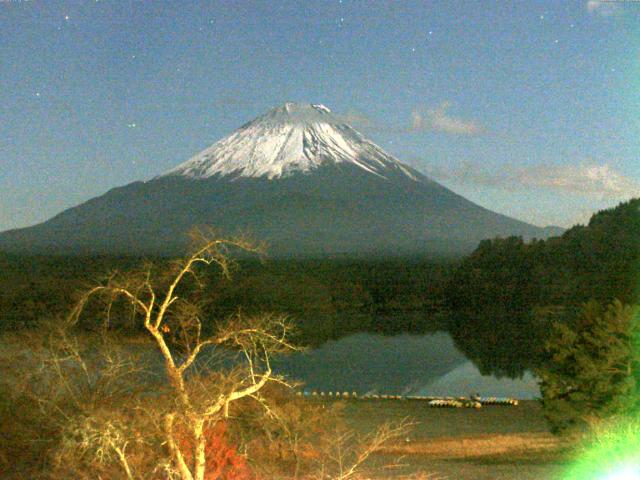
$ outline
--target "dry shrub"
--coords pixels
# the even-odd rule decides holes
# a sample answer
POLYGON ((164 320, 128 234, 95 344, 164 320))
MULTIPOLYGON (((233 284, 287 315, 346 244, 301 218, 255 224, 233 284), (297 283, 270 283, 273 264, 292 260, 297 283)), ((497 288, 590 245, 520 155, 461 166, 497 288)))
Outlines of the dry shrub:
MULTIPOLYGON (((255 480, 256 477, 251 470, 245 457, 238 453, 237 447, 233 445, 227 430, 227 424, 224 420, 206 427, 204 434, 206 441, 205 453, 206 457, 206 469, 205 480, 255 480)), ((183 428, 176 431, 176 438, 181 450, 187 452, 185 456, 187 463, 191 464, 194 460, 190 452, 194 451, 194 443, 188 432, 183 428)))
MULTIPOLYGON (((410 428, 410 423, 405 421, 395 424, 384 424, 374 431, 360 435, 349 428, 344 417, 345 402, 335 401, 324 402, 295 396, 291 389, 276 385, 272 385, 261 393, 268 399, 269 409, 260 409, 254 404, 238 404, 233 414, 237 415, 233 424, 241 428, 247 454, 263 478, 287 478, 313 480, 344 480, 362 478, 377 468, 372 461, 372 455, 384 445, 406 435, 410 428)), ((390 467, 386 464, 377 466, 390 467)))
POLYGON ((147 479, 156 476, 159 461, 165 454, 161 442, 161 437, 150 417, 136 408, 134 403, 129 403, 124 399, 119 404, 70 418, 67 424, 63 427, 59 442, 50 453, 50 478, 103 479, 147 479))
POLYGON ((310 402, 294 395, 292 389, 273 383, 262 392, 263 403, 249 402, 238 403, 231 412, 238 435, 242 440, 243 447, 255 468, 263 478, 288 477, 296 478, 309 474, 316 466, 322 455, 323 439, 331 437, 344 423, 341 416, 342 406, 339 402, 326 406, 316 402, 310 402))

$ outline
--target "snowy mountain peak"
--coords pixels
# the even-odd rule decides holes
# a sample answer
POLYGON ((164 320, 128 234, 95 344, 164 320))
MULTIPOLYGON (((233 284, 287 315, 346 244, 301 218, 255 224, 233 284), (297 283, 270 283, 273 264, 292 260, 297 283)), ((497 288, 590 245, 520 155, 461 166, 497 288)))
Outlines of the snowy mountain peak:
POLYGON ((331 164, 350 163, 372 174, 385 178, 388 171, 399 172, 416 181, 416 173, 391 156, 332 113, 330 109, 320 104, 303 104, 290 102, 272 109, 243 126, 187 161, 167 172, 163 176, 184 176, 196 179, 202 179, 215 176, 280 178, 299 172, 308 173, 321 166, 331 164))
POLYGON ((331 114, 331 110, 327 107, 321 104, 310 104, 290 102, 286 102, 283 106, 272 108, 267 114, 274 114, 281 113, 293 115, 298 114, 305 114, 313 115, 314 113, 318 114, 331 114))

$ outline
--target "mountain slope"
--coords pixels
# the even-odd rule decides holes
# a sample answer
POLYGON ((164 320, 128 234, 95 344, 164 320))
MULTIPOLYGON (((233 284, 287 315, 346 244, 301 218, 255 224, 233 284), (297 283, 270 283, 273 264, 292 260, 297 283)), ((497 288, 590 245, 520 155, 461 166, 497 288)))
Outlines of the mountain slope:
POLYGON ((226 234, 244 231, 269 242, 271 255, 380 254, 458 254, 471 251, 481 239, 497 236, 521 235, 527 238, 548 236, 545 230, 489 211, 461 197, 392 157, 349 126, 342 123, 323 106, 286 104, 254 120, 181 165, 147 182, 137 182, 118 188, 62 213, 41 224, 0 234, 0 249, 10 251, 73 253, 172 253, 184 247, 188 230, 194 225, 209 224, 226 234))

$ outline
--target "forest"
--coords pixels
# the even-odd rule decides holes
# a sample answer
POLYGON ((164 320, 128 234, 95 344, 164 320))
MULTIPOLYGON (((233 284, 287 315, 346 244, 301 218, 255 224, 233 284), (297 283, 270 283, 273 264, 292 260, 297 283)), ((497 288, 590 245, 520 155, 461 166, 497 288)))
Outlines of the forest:
MULTIPOLYGON (((266 311, 288 315, 297 325, 297 342, 312 346, 356 332, 372 332, 391 335, 403 332, 424 333, 443 330, 451 333, 457 345, 483 372, 515 377, 539 364, 551 325, 558 321, 570 324, 583 304, 592 300, 605 306, 616 298, 625 304, 637 303, 640 275, 640 200, 636 199, 595 214, 587 225, 574 226, 559 237, 528 242, 516 237, 482 241, 473 253, 463 259, 403 258, 357 259, 342 258, 294 259, 241 259, 233 270, 231 278, 213 277, 205 298, 199 299, 211 320, 226 318, 240 310, 249 314, 266 311)), ((28 329, 42 318, 66 315, 77 298, 72 293, 85 290, 115 271, 125 271, 151 260, 159 266, 169 260, 159 258, 120 257, 22 256, 0 254, 0 330, 5 331, 28 329)), ((127 334, 138 334, 140 325, 127 323, 128 315, 114 316, 114 327, 127 334)), ((81 326, 90 331, 96 327, 87 314, 81 326)))

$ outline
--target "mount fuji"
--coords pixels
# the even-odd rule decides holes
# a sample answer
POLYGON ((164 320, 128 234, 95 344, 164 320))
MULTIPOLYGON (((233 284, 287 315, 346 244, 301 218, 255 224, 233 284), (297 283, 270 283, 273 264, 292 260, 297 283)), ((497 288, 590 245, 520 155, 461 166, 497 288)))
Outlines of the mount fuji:
POLYGON ((519 235, 528 238, 544 238, 559 232, 554 229, 544 229, 495 213, 465 199, 394 158, 337 117, 326 106, 288 103, 255 119, 182 164, 146 182, 136 182, 117 188, 61 213, 38 225, 0 233, 0 250, 11 252, 45 253, 168 254, 183 249, 187 240, 186 232, 195 225, 210 225, 223 234, 244 232, 268 243, 270 254, 276 256, 367 255, 458 255, 471 251, 480 240, 497 236, 519 235))

